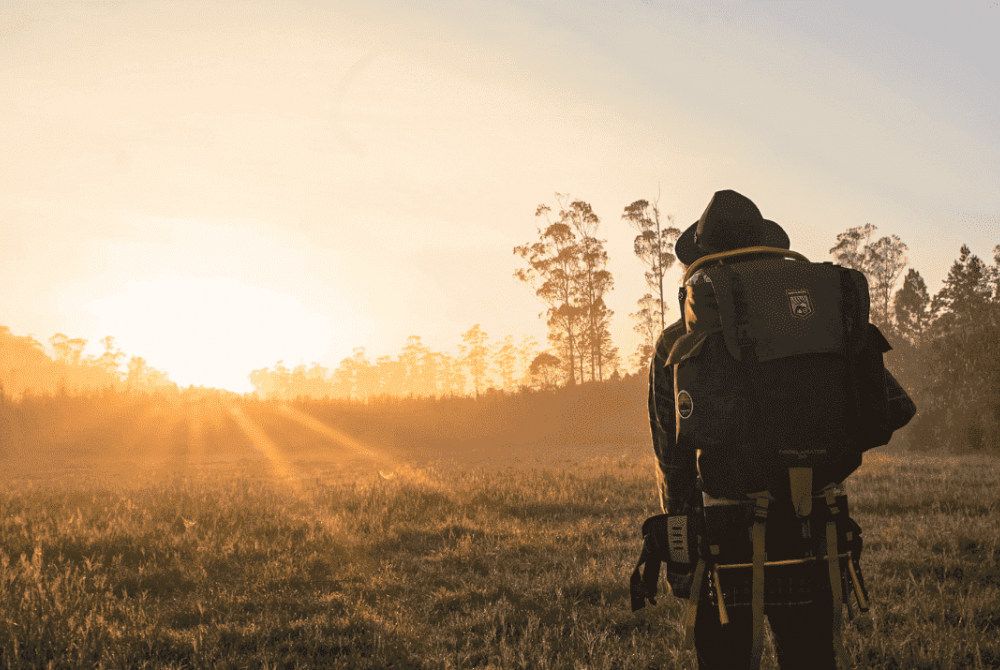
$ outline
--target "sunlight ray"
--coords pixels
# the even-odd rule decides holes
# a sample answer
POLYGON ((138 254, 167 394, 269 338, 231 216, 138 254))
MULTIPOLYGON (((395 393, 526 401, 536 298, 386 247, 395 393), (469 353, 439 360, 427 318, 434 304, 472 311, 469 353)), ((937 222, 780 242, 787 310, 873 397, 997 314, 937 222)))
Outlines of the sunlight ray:
POLYGON ((300 496, 304 493, 300 475, 291 463, 281 452, 275 443, 266 435, 265 431, 248 417, 242 408, 233 406, 228 411, 239 428, 249 441, 252 447, 267 460, 274 474, 287 485, 295 495, 300 496))
MULTIPOLYGON (((278 411, 287 418, 350 450, 357 455, 365 459, 390 468, 402 477, 412 483, 439 490, 447 490, 446 486, 439 480, 422 470, 401 462, 385 452, 319 420, 305 412, 286 404, 278 405, 278 411)), ((380 469, 379 474, 384 479, 391 479, 392 475, 383 474, 380 469)))
POLYGON ((189 469, 190 465, 201 466, 206 462, 206 423, 205 408, 200 404, 189 406, 187 413, 187 449, 185 453, 185 467, 189 469))
POLYGON ((303 476, 294 465, 283 454, 275 442, 269 438, 263 429, 258 425, 239 407, 230 407, 228 410, 234 421, 256 450, 267 460, 277 478, 287 485, 289 492, 298 500, 305 503, 310 518, 321 523, 328 532, 339 537, 341 542, 347 542, 347 534, 341 520, 335 515, 323 510, 315 498, 315 494, 307 491, 303 483, 303 476))

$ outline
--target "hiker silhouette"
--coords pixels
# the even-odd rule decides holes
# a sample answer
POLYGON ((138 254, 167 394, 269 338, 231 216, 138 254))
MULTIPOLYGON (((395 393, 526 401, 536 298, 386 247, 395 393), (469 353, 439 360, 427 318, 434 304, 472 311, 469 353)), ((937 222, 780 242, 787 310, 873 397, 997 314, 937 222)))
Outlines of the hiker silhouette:
POLYGON ((702 669, 757 668, 761 659, 765 616, 772 630, 778 662, 782 668, 843 668, 851 665, 841 642, 843 604, 852 601, 867 611, 867 593, 861 571, 861 529, 850 515, 843 481, 858 467, 865 451, 884 443, 914 415, 913 403, 883 366, 887 341, 870 321, 867 279, 860 272, 828 263, 814 263, 790 249, 790 239, 778 223, 765 219, 752 200, 732 190, 716 192, 701 217, 684 231, 676 243, 676 256, 686 266, 680 296, 681 318, 660 334, 650 366, 648 405, 663 513, 643 523, 643 553, 631 580, 634 610, 653 600, 660 564, 665 564, 672 595, 688 600, 687 622, 702 669))

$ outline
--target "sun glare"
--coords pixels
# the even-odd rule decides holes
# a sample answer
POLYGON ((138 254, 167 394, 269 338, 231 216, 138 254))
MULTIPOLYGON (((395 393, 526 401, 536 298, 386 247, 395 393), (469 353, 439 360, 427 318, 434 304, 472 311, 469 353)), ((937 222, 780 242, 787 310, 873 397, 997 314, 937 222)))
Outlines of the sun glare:
POLYGON ((90 307, 95 318, 114 336, 124 351, 144 357, 150 365, 165 371, 177 384, 210 386, 237 391, 251 390, 248 374, 253 369, 272 365, 280 359, 290 364, 321 359, 330 346, 331 328, 327 320, 290 295, 246 284, 233 278, 171 277, 130 283, 119 292, 94 301, 90 307))

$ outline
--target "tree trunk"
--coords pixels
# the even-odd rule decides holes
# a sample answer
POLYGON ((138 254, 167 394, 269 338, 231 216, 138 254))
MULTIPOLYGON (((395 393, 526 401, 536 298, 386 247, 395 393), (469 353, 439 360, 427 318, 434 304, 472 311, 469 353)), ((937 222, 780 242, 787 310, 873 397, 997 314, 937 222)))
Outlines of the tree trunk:
POLYGON ((662 242, 662 236, 659 212, 657 207, 654 206, 654 215, 656 227, 656 250, 655 269, 658 281, 660 313, 661 331, 665 329, 665 312, 664 289, 663 285, 664 281, 664 274, 662 264, 661 246, 662 242))

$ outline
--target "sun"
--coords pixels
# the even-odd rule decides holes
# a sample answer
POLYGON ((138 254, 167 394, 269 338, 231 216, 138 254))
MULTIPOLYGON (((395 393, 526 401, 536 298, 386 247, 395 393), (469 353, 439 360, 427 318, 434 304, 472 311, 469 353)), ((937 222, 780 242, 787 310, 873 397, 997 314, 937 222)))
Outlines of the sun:
POLYGON ((94 317, 128 354, 142 356, 151 365, 164 371, 179 385, 209 386, 240 392, 252 390, 248 376, 253 369, 272 365, 280 359, 291 363, 318 360, 330 349, 331 329, 328 320, 294 296, 246 283, 232 277, 192 277, 174 276, 131 282, 114 293, 94 301, 89 307, 94 317))

